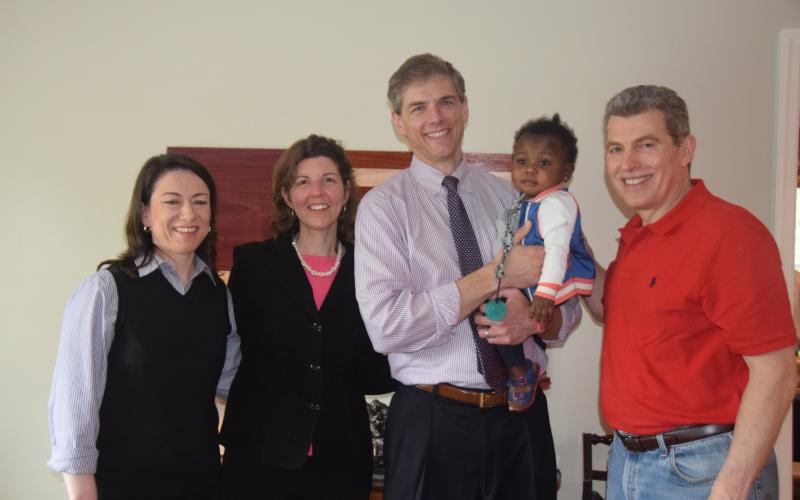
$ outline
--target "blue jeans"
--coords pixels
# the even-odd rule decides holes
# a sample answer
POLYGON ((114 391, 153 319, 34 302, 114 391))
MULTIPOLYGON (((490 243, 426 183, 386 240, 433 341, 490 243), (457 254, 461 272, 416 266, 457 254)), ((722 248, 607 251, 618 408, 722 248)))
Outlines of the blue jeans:
MULTIPOLYGON (((661 448, 644 452, 629 451, 615 435, 609 455, 608 466, 607 500, 670 500, 707 499, 728 452, 734 435, 730 432, 667 448, 661 440, 661 448)), ((774 451, 757 477, 747 498, 751 500, 778 499, 778 474, 774 451)))

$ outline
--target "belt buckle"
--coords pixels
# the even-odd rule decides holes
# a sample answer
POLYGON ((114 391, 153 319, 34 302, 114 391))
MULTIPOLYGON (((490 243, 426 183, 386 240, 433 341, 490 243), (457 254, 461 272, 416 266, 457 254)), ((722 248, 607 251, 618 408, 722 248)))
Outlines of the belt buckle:
POLYGON ((616 432, 620 437, 625 447, 626 448, 631 451, 641 452, 644 451, 642 444, 640 440, 640 436, 632 434, 617 430, 616 432))
POLYGON ((485 395, 491 393, 480 392, 479 395, 479 408, 483 409, 488 407, 488 402, 485 402, 485 395))

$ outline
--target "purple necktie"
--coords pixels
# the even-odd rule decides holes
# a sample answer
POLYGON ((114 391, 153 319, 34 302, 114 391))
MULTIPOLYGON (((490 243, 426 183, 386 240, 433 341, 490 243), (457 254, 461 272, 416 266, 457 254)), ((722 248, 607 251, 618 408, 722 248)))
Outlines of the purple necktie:
MULTIPOLYGON (((447 190, 447 204, 451 229, 457 253, 462 276, 466 276, 480 268, 483 264, 477 240, 462 200, 457 191, 458 179, 453 176, 446 176, 441 183, 447 190)), ((469 320, 475 344, 478 363, 478 371, 482 373, 488 385, 497 392, 502 392, 506 390, 507 376, 505 368, 495 348, 484 339, 478 336, 477 327, 471 314, 469 320)))

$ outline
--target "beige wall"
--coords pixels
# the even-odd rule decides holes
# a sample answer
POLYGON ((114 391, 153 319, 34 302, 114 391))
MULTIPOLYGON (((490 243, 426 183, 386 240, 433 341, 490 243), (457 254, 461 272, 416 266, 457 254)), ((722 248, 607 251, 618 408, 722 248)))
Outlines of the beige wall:
MULTIPOLYGON (((64 497, 61 479, 44 468, 49 452, 46 405, 63 305, 74 286, 102 260, 122 249, 121 224, 133 179, 144 159, 173 145, 282 147, 310 131, 336 136, 352 149, 403 149, 391 130, 384 93, 387 77, 408 55, 429 50, 453 61, 466 76, 471 115, 464 146, 467 151, 509 152, 512 132, 527 118, 558 111, 574 127, 579 138, 580 154, 573 189, 582 204, 586 231, 602 265, 614 256, 616 229, 625 218, 610 200, 603 177, 600 122, 604 103, 614 92, 634 83, 657 83, 672 86, 687 99, 699 145, 694 170, 715 192, 749 208, 769 225, 772 208, 777 36, 780 28, 800 26, 800 5, 797 0, 611 1, 397 2, 393 5, 367 1, 270 3, 265 1, 69 2, 6 0, 0 3, 0 219, 5 284, 0 291, 0 331, 5 341, 0 356, 3 403, 0 415, 0 499, 52 499, 64 497)), ((564 483, 561 498, 578 498, 580 483, 580 431, 600 431, 596 402, 600 330, 587 319, 565 348, 553 350, 551 413, 564 483)))

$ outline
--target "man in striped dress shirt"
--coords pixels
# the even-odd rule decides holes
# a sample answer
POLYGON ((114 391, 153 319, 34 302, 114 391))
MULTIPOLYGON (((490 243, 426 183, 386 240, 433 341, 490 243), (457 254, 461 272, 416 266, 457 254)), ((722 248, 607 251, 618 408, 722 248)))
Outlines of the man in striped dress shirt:
MULTIPOLYGON (((517 197, 511 184, 463 161, 461 146, 469 111, 462 76, 450 63, 426 53, 407 60, 390 79, 388 96, 392 106, 392 124, 414 152, 410 167, 369 192, 360 203, 356 226, 356 291, 362 314, 375 350, 388 354, 393 376, 403 384, 394 395, 388 416, 385 452, 387 470, 384 495, 387 500, 459 498, 555 498, 555 461, 546 403, 540 389, 534 407, 521 414, 508 411, 505 395, 490 391, 477 365, 475 339, 468 319, 496 290, 495 265, 491 251, 495 220, 517 197), (484 266, 462 277, 450 225, 444 177, 452 175, 458 179, 458 190, 476 237, 484 266)), ((475 319, 480 336, 492 343, 520 344, 527 339, 528 355, 547 359, 529 340, 535 328, 528 316, 528 303, 519 290, 537 282, 543 256, 542 248, 515 246, 506 260, 502 294, 507 298, 508 314, 504 322, 493 322, 478 314, 475 319)), ((559 308, 543 337, 564 339, 579 319, 580 307, 574 299, 559 308)))

